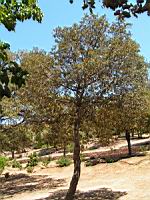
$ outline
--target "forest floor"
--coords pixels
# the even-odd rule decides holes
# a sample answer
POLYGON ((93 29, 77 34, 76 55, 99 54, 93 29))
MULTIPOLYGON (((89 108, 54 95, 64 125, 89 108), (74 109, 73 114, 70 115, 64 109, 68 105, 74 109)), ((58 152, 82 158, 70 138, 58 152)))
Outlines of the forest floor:
MULTIPOLYGON (((83 161, 82 167, 80 180, 78 186, 78 191, 76 199, 83 200, 146 200, 150 200, 150 188, 149 190, 150 182, 150 153, 148 152, 146 156, 134 157, 119 160, 118 162, 110 163, 103 163, 93 166, 86 167, 83 161)), ((55 161, 52 161, 48 168, 44 168, 39 165, 35 168, 32 174, 28 174, 26 170, 10 169, 7 168, 6 171, 10 170, 9 171, 11 175, 7 180, 2 175, 0 178, 0 200, 61 200, 64 196, 69 185, 70 180, 73 172, 73 165, 66 167, 60 168, 55 166, 55 161)), ((91 151, 93 154, 94 150, 91 151)))

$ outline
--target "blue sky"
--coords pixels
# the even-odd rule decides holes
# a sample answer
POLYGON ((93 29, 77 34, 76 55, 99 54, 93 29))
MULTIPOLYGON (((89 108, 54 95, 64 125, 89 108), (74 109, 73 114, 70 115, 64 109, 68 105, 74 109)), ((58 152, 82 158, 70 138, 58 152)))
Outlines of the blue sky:
MULTIPOLYGON (((73 5, 69 4, 69 0, 55 0, 51 1, 45 0, 39 0, 39 4, 42 9, 44 13, 44 18, 42 24, 38 24, 38 23, 30 20, 22 23, 19 22, 16 27, 16 32, 8 32, 2 25, 0 28, 0 40, 8 42, 11 44, 11 50, 16 51, 20 49, 25 49, 30 50, 34 47, 39 47, 40 49, 44 49, 49 52, 52 46, 53 46, 54 42, 52 34, 54 28, 58 26, 69 26, 76 22, 80 21, 83 15, 87 11, 83 11, 81 7, 83 2, 80 0, 75 0, 73 5)), ((141 14, 138 19, 131 17, 133 18, 127 20, 133 24, 131 31, 133 39, 139 43, 141 47, 141 53, 145 57, 147 61, 150 61, 150 41, 149 37, 150 33, 150 18, 145 14, 141 14)), ((96 8, 95 13, 101 15, 105 13, 109 21, 115 20, 112 11, 105 10, 101 8, 101 7, 97 5, 97 10, 96 8)))

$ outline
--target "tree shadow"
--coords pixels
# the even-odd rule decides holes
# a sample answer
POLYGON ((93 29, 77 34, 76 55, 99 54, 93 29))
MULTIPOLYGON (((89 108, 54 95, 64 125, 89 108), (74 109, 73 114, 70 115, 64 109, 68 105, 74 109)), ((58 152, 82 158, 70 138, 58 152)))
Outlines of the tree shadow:
MULTIPOLYGON (((101 188, 96 190, 91 190, 87 192, 83 192, 77 191, 74 199, 77 200, 90 200, 88 199, 93 200, 116 200, 120 198, 120 197, 125 195, 128 193, 124 192, 116 191, 112 191, 111 189, 105 188, 101 188)), ((62 190, 58 191, 53 193, 53 194, 46 198, 38 199, 39 200, 64 200, 67 190, 62 190)))
POLYGON ((18 174, 16 175, 12 175, 7 179, 3 177, 0 177, 0 194, 3 196, 15 195, 15 194, 28 191, 34 191, 42 189, 50 189, 55 188, 61 186, 65 184, 65 180, 63 179, 53 179, 46 175, 34 175, 30 176, 26 174, 18 174))

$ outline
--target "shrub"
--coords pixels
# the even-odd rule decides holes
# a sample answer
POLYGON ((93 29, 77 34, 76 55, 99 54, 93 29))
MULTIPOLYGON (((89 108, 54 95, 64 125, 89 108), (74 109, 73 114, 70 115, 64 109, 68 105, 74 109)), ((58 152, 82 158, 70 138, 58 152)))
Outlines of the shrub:
POLYGON ((4 169, 7 164, 8 158, 1 156, 0 157, 0 173, 1 175, 4 169))
POLYGON ((140 146, 140 152, 141 152, 146 155, 146 151, 150 150, 149 149, 149 147, 147 146, 140 146))
POLYGON ((59 167, 69 166, 71 164, 71 160, 66 157, 61 157, 61 159, 60 157, 58 161, 57 159, 57 162, 55 163, 57 163, 59 167))
POLYGON ((85 161, 85 166, 87 166, 88 167, 89 166, 93 166, 101 163, 105 163, 107 162, 103 159, 94 157, 89 157, 91 158, 85 161))
POLYGON ((47 166, 51 161, 52 160, 50 156, 49 158, 45 160, 44 159, 42 163, 44 167, 48 167, 47 166))
POLYGON ((90 147, 89 146, 88 150, 93 150, 98 149, 98 145, 94 145, 90 147))
POLYGON ((26 167, 30 167, 28 166, 32 167, 36 166, 38 163, 38 157, 36 153, 34 151, 34 153, 29 155, 30 161, 29 159, 28 163, 26 167))
POLYGON ((27 172, 30 173, 32 173, 34 168, 35 167, 29 166, 27 168, 27 172))
POLYGON ((19 163, 21 162, 19 162, 14 159, 12 162, 12 168, 19 168, 21 170, 22 169, 22 165, 19 163))
POLYGON ((38 152, 38 156, 43 156, 48 155, 52 153, 52 150, 50 149, 41 149, 39 153, 38 152))
POLYGON ((93 166, 99 164, 99 160, 96 158, 94 159, 90 159, 85 162, 85 166, 88 167, 89 166, 93 166))
POLYGON ((81 162, 84 162, 85 160, 85 155, 84 154, 80 154, 80 158, 81 162))
POLYGON ((73 153, 74 145, 75 144, 71 143, 67 145, 67 151, 71 153, 73 153))
POLYGON ((108 163, 113 163, 117 161, 117 158, 116 160, 112 158, 105 158, 105 161, 108 163))

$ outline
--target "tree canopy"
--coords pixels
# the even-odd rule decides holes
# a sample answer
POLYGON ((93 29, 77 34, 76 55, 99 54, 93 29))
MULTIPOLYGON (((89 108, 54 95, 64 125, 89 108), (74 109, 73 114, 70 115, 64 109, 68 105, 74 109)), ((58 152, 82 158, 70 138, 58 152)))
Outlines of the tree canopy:
MULTIPOLYGON (((148 15, 150 15, 150 0, 138 0, 134 1, 128 0, 103 0, 98 2, 95 0, 83 0, 83 4, 82 8, 85 9, 89 8, 90 12, 92 13, 96 6, 99 6, 96 4, 101 3, 101 6, 104 7, 109 8, 114 11, 114 15, 119 16, 119 18, 128 18, 132 15, 136 17, 138 17, 138 15, 142 13, 147 12, 148 15)), ((68 0, 71 2, 69 3, 73 3, 76 0, 68 0)))
POLYGON ((41 23, 43 15, 40 9, 37 4, 37 0, 20 0, 22 1, 16 0, 1 0, 0 3, 0 24, 3 24, 8 31, 14 31, 17 21, 21 21, 22 22, 28 19, 32 19, 37 21, 41 23))
MULTIPOLYGON (((4 25, 7 30, 10 31, 14 31, 16 26, 17 21, 21 21, 22 22, 28 19, 32 19, 41 22, 42 20, 43 15, 40 9, 37 4, 37 0, 20 0, 22 1, 14 0, 1 0, 0 3, 0 25, 4 25)), ((19 67, 18 63, 11 60, 10 59, 8 55, 8 51, 10 50, 10 45, 1 41, 0 42, 0 100, 5 96, 10 97, 11 95, 11 89, 10 84, 16 85, 20 88, 25 82, 25 76, 27 75, 27 71, 23 70, 19 67)))

